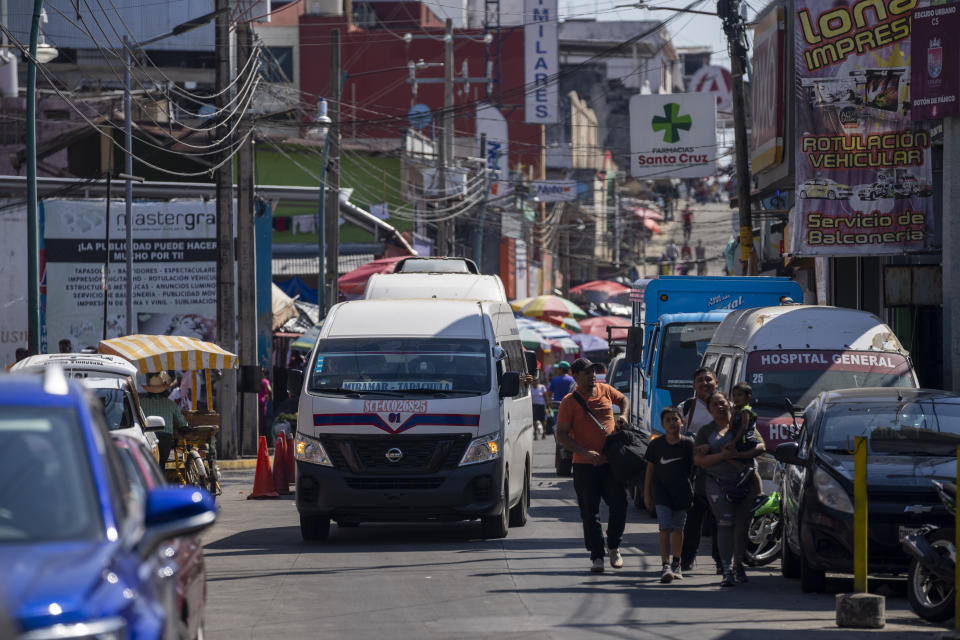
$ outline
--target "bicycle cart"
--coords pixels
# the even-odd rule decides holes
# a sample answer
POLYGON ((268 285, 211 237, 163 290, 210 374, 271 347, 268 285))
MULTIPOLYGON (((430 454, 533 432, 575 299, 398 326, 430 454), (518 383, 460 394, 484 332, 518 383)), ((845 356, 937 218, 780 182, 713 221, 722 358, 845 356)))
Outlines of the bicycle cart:
POLYGON ((181 336, 151 335, 131 335, 100 341, 98 352, 119 356, 131 362, 142 373, 170 370, 190 372, 193 394, 191 409, 182 412, 188 426, 174 430, 173 456, 163 465, 168 481, 183 485, 191 484, 207 488, 214 496, 220 493, 218 469, 215 458, 215 437, 220 427, 220 415, 212 411, 200 411, 195 409, 199 371, 205 373, 206 407, 213 407, 212 379, 211 372, 216 369, 238 368, 237 356, 212 343, 181 336))

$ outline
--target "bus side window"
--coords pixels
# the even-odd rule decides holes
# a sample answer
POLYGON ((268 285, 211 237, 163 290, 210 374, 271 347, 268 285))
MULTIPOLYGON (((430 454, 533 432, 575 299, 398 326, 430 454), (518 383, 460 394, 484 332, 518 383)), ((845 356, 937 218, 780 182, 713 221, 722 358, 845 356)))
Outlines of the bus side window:
POLYGON ((717 390, 722 391, 725 395, 729 395, 728 382, 730 378, 730 373, 733 358, 725 355, 719 358, 716 371, 717 373, 717 390))
POLYGON ((718 355, 714 353, 706 353, 703 359, 702 366, 710 368, 716 370, 715 366, 718 358, 718 355))

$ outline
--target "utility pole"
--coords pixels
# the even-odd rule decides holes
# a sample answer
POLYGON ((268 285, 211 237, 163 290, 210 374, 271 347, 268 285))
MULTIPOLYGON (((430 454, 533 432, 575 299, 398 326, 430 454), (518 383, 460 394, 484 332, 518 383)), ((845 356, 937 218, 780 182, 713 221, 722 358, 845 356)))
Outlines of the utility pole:
MULTIPOLYGON (((215 178, 218 255, 217 264, 217 340, 220 346, 229 351, 235 350, 237 341, 236 329, 235 262, 234 239, 232 162, 224 162, 215 172, 215 178)), ((229 129, 223 117, 231 100, 231 91, 226 90, 230 81, 230 34, 229 0, 215 0, 215 8, 218 12, 215 21, 215 78, 217 95, 215 104, 221 121, 216 130, 217 137, 226 148, 229 129)), ((219 388, 218 401, 221 427, 219 433, 219 453, 222 458, 230 459, 238 457, 237 392, 236 370, 224 369, 219 388)), ((223 160, 228 152, 226 149, 218 159, 223 160)))
POLYGON ((753 248, 752 218, 750 192, 751 181, 749 163, 743 76, 746 71, 747 59, 747 48, 745 26, 740 13, 740 0, 717 0, 717 14, 722 20, 723 28, 728 40, 728 47, 731 60, 733 113, 735 134, 735 150, 740 230, 741 259, 744 275, 748 275, 749 263, 753 248))
POLYGON ((341 92, 340 31, 334 28, 331 32, 330 53, 330 87, 329 116, 331 120, 325 142, 329 149, 326 173, 326 197, 324 217, 326 252, 326 262, 327 294, 325 315, 338 300, 339 224, 340 158, 340 136, 341 92))
MULTIPOLYGON (((444 101, 441 116, 441 135, 438 172, 440 193, 440 209, 446 209, 447 197, 447 168, 453 156, 453 119, 452 115, 454 80, 453 33, 452 19, 447 18, 445 23, 444 46, 444 101)), ((452 219, 438 222, 438 242, 440 255, 451 255, 450 245, 454 244, 453 231, 455 227, 455 220, 452 219)))
MULTIPOLYGON (((546 202, 540 202, 538 206, 538 221, 537 230, 538 234, 536 238, 540 256, 541 274, 540 290, 537 294, 549 294, 552 290, 552 276, 553 264, 548 272, 547 268, 546 225, 546 202)), ((540 161, 539 176, 540 180, 546 180, 546 141, 545 124, 540 124, 540 161)))
POLYGON ((29 47, 28 72, 26 92, 26 110, 27 128, 26 135, 28 254, 28 334, 29 350, 32 355, 40 354, 41 350, 39 249, 39 231, 36 150, 36 59, 38 46, 43 0, 34 0, 29 47))
POLYGON ((621 202, 619 187, 616 177, 614 179, 614 236, 613 259, 615 266, 619 269, 621 265, 621 241, 622 233, 621 202))
MULTIPOLYGON (((132 289, 133 269, 132 210, 132 181, 128 178, 125 182, 125 276, 125 332, 127 336, 133 333, 132 289)), ((125 146, 124 171, 129 177, 133 174, 132 165, 133 156, 132 143, 132 107, 131 84, 131 63, 130 44, 125 35, 123 41, 125 67, 124 72, 124 124, 125 146)))
MULTIPOLYGON (((248 139, 237 150, 237 296, 239 347, 239 361, 244 368, 246 384, 251 379, 259 381, 261 376, 250 377, 258 365, 257 348, 257 306, 256 302, 257 274, 254 220, 254 160, 253 137, 246 137, 252 127, 251 116, 243 113, 237 136, 248 139)), ((258 415, 257 394, 250 392, 251 388, 245 384, 240 397, 240 451, 244 454, 256 453, 258 430, 258 415)), ((237 26, 238 69, 244 69, 253 52, 253 33, 249 21, 237 26)))

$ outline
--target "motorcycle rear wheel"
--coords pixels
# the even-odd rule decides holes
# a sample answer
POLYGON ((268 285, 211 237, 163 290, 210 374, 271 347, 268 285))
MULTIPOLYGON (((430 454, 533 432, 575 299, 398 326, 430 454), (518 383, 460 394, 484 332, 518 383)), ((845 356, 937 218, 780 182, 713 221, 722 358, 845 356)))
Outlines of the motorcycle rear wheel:
MULTIPOLYGON (((954 591, 952 581, 947 581, 926 568, 918 560, 913 559, 910 565, 907 583, 907 595, 911 607, 917 615, 927 621, 941 622, 954 616, 954 591)), ((926 539, 937 552, 948 558, 954 554, 954 532, 950 529, 937 529, 926 534, 926 539)))
POLYGON ((771 563, 780 556, 782 541, 782 528, 780 518, 777 514, 768 514, 752 518, 747 529, 747 542, 745 550, 745 562, 751 566, 761 566, 771 563))

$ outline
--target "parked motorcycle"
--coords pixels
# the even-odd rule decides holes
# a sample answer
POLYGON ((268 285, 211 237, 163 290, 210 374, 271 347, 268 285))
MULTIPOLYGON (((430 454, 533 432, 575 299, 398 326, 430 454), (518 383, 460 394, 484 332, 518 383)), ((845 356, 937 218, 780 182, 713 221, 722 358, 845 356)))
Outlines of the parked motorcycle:
MULTIPOLYGON (((902 547, 912 559, 909 568, 907 584, 907 595, 912 609, 919 617, 932 622, 942 622, 954 616, 955 534, 954 528, 927 525, 904 537, 902 547)), ((956 513, 956 484, 931 480, 943 504, 952 515, 956 513)))
POLYGON ((775 491, 768 495, 758 495, 752 507, 752 518, 747 529, 747 542, 745 550, 745 561, 752 566, 760 566, 768 564, 780 556, 782 545, 782 531, 783 525, 781 513, 781 503, 779 491, 775 491))

